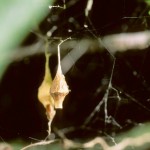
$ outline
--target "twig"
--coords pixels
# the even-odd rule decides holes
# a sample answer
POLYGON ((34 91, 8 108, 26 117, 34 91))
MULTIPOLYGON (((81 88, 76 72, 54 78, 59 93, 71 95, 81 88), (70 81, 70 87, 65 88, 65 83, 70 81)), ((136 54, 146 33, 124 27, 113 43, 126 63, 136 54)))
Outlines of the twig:
POLYGON ((138 137, 126 138, 119 143, 117 143, 113 146, 109 146, 103 138, 99 137, 96 138, 88 142, 83 144, 74 142, 70 140, 66 139, 64 139, 64 144, 66 149, 73 148, 91 148, 98 144, 102 147, 103 150, 122 150, 129 146, 134 146, 136 147, 141 146, 145 144, 150 142, 150 133, 148 133, 138 137))
MULTIPOLYGON (((98 144, 103 150, 124 150, 126 147, 131 146, 138 147, 143 145, 147 143, 150 143, 150 133, 146 133, 137 137, 133 137, 125 138, 119 143, 115 143, 115 145, 114 146, 110 146, 102 137, 97 137, 94 139, 88 142, 84 143, 75 142, 72 140, 70 140, 65 137, 62 139, 63 141, 63 145, 62 145, 65 149, 76 148, 91 148, 98 144)), ((50 144, 61 140, 54 140, 52 141, 42 141, 37 143, 31 144, 21 149, 22 150, 27 150, 27 149, 35 146, 39 146, 43 145, 42 146, 50 144)))
MULTIPOLYGON (((134 49, 142 49, 147 48, 150 44, 150 31, 144 31, 142 32, 128 33, 124 33, 109 35, 105 36, 101 38, 101 42, 105 44, 111 53, 114 53, 118 51, 124 51, 134 49)), ((82 55, 88 50, 92 48, 92 50, 104 49, 103 44, 98 45, 97 39, 83 39, 79 40, 81 41, 73 40, 74 39, 67 41, 63 44, 62 49, 62 51, 66 49, 73 49, 77 50, 76 47, 78 44, 78 49, 80 45, 80 51, 83 51, 82 55), (89 45, 87 46, 85 51, 81 50, 84 49, 85 43, 89 45)), ((19 56, 17 52, 13 54, 12 58, 16 59, 23 58, 27 56, 33 55, 40 52, 44 53, 44 42, 40 41, 38 41, 38 43, 33 44, 33 45, 21 48, 18 48, 23 50, 19 50, 19 56)), ((49 47, 50 53, 56 53, 57 45, 58 44, 53 44, 55 45, 50 45, 50 49, 49 47)), ((80 57, 82 56, 80 55, 79 55, 80 57)))
POLYGON ((29 145, 21 149, 21 150, 25 150, 32 147, 37 146, 42 146, 50 144, 55 142, 59 140, 53 140, 51 141, 43 141, 32 144, 29 145))
MULTIPOLYGON (((82 39, 79 41, 73 39, 71 40, 65 41, 61 47, 61 51, 63 52, 68 49, 71 50, 62 60, 61 63, 62 69, 64 74, 73 66, 76 61, 88 51, 94 52, 95 51, 104 49, 104 47, 103 45, 107 46, 107 48, 111 54, 113 54, 118 51, 123 51, 135 49, 134 50, 140 50, 147 48, 150 44, 150 31, 144 31, 142 32, 128 33, 124 33, 109 35, 103 37, 98 39, 82 39), (101 43, 98 42, 100 41, 101 43)), ((22 49, 15 52, 10 55, 10 60, 14 61, 19 59, 23 59, 25 57, 34 55, 40 53, 44 53, 44 43, 41 39, 39 42, 27 47, 19 48, 22 49)), ((49 44, 49 50, 51 54, 56 54, 57 44, 58 46, 57 42, 56 44, 49 44)))
POLYGON ((132 138, 125 138, 123 141, 112 147, 111 147, 108 149, 106 150, 122 150, 126 148, 128 146, 135 146, 136 147, 141 146, 145 144, 150 142, 150 133, 148 133, 141 136, 132 138))
POLYGON ((133 49, 143 49, 147 48, 150 44, 150 31, 143 31, 143 32, 127 33, 123 33, 111 35, 106 36, 102 38, 102 42, 108 47, 110 51, 114 52, 119 51, 123 51, 133 49))

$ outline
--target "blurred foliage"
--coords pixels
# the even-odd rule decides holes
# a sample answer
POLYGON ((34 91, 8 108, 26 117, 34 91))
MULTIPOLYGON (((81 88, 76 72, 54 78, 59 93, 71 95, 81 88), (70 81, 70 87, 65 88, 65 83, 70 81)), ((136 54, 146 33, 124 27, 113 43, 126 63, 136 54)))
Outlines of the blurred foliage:
POLYGON ((15 139, 17 140, 14 140, 9 143, 12 147, 14 150, 19 150, 26 145, 27 145, 27 143, 20 139, 15 139))
MULTIPOLYGON (((149 139, 150 137, 150 123, 146 123, 144 124, 140 124, 129 131, 122 133, 115 138, 116 142, 118 143, 127 138, 136 138, 144 136, 145 134, 149 134, 149 139)), ((150 148, 150 141, 149 143, 145 142, 144 144, 138 147, 135 147, 136 150, 144 150, 150 148)), ((132 149, 130 145, 129 147, 125 148, 125 150, 129 150, 132 149)))
POLYGON ((1 78, 3 73, 6 68, 6 67, 10 60, 9 57, 11 55, 10 51, 16 48, 23 40, 31 30, 37 26, 38 26, 39 22, 48 14, 48 6, 53 3, 53 0, 1 0, 0 3, 0 51, 0 78, 1 78))
MULTIPOLYGON (((114 137, 114 141, 117 145, 118 144, 123 141, 127 139, 127 138, 131 138, 129 146, 125 146, 125 148, 120 150, 129 150, 133 149, 140 150, 145 150, 149 149, 150 145, 150 142, 144 141, 143 142, 141 143, 144 143, 139 146, 134 145, 134 141, 135 142, 134 140, 132 145, 132 138, 135 139, 137 138, 137 143, 138 141, 139 143, 138 138, 140 137, 142 141, 142 136, 143 138, 145 134, 148 134, 150 140, 150 123, 146 123, 137 126, 130 130, 120 134, 116 135, 116 137, 114 137)), ((59 150, 63 149, 63 144, 61 140, 57 140, 53 142, 48 144, 43 144, 37 145, 39 144, 26 148, 26 150, 45 150, 51 149, 52 150, 59 150)), ((95 143, 93 147, 86 148, 82 147, 81 141, 81 143, 77 143, 72 141, 72 144, 70 145, 65 144, 66 148, 71 149, 71 148, 78 149, 85 148, 83 149, 93 150, 98 150, 96 149, 104 150, 100 147, 102 146, 97 143, 95 143)), ((19 140, 18 140, 11 142, 11 146, 16 150, 18 150, 28 144, 26 144, 19 140)), ((115 146, 115 144, 110 140, 111 141, 107 142, 111 149, 113 150, 115 146)), ((123 143, 126 144, 127 141, 123 143)), ((65 143, 65 138, 64 141, 65 143)), ((78 142, 80 141, 79 139, 78 142)), ((90 140, 89 142, 91 142, 90 140)), ((93 141, 94 143, 94 140, 93 141)))
POLYGON ((145 0, 146 3, 150 5, 150 0, 145 0))

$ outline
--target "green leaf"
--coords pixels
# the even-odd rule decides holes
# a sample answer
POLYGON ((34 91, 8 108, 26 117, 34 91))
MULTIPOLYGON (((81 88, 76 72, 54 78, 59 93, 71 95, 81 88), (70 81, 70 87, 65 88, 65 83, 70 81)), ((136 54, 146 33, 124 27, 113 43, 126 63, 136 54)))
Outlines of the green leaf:
POLYGON ((54 0, 0 0, 0 80, 3 74, 3 73, 7 66, 10 61, 9 56, 11 55, 11 51, 15 49, 23 40, 31 30, 32 29, 37 26, 48 13, 49 11, 48 6, 52 4, 54 0))

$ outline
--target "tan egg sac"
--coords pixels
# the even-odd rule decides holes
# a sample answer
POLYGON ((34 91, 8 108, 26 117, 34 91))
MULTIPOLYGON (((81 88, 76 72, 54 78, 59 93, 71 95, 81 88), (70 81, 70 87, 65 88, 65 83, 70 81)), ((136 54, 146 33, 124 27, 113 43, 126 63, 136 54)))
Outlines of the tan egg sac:
POLYGON ((46 106, 46 115, 48 120, 52 122, 53 119, 56 113, 56 112, 54 108, 54 106, 49 104, 49 105, 46 106))
POLYGON ((49 92, 50 86, 49 82, 48 82, 44 80, 43 81, 38 90, 38 98, 41 103, 42 103, 45 108, 49 105, 54 105, 54 101, 52 97, 50 96, 49 92))
POLYGON ((54 101, 52 97, 49 92, 52 81, 52 80, 49 67, 49 60, 50 54, 46 53, 45 56, 46 60, 45 65, 45 73, 44 78, 39 88, 38 89, 38 98, 39 100, 45 108, 46 109, 46 113, 48 120, 51 120, 52 121, 55 115, 54 105, 54 101))
POLYGON ((52 120, 54 118, 55 114, 54 105, 54 101, 52 97, 49 93, 50 85, 47 81, 44 80, 38 90, 38 98, 41 103, 42 103, 46 110, 46 113, 48 120, 52 120))
POLYGON ((55 77, 53 81, 50 89, 50 93, 54 100, 54 104, 55 108, 59 108, 62 109, 63 107, 63 102, 66 96, 67 94, 68 96, 69 91, 68 86, 66 82, 65 77, 61 72, 60 70, 59 72, 59 68, 58 70, 55 77))
POLYGON ((50 96, 49 92, 52 81, 52 80, 49 67, 49 61, 50 55, 49 53, 45 53, 45 59, 46 57, 45 64, 45 73, 44 78, 39 88, 38 89, 38 98, 41 103, 42 103, 45 108, 49 105, 53 105, 54 107, 54 101, 52 97, 50 96))

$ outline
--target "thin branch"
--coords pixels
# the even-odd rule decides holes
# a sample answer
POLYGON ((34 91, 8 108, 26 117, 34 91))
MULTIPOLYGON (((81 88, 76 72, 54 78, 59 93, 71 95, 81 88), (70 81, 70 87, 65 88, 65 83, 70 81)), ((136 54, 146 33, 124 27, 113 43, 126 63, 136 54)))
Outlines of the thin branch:
MULTIPOLYGON (((72 140, 70 140, 65 137, 62 138, 63 144, 62 146, 66 149, 75 148, 92 148, 96 145, 100 145, 98 146, 102 147, 102 150, 123 150, 127 147, 130 146, 139 147, 144 145, 150 143, 150 133, 143 133, 145 134, 135 137, 131 137, 127 138, 129 137, 124 138, 121 142, 115 142, 115 145, 111 146, 101 137, 96 137, 95 139, 88 141, 90 142, 83 143, 75 142, 72 140)), ((50 141, 42 141, 37 143, 31 144, 21 149, 22 150, 28 150, 26 149, 31 148, 37 146, 43 146, 56 142, 60 141, 61 140, 54 140, 50 141)))
POLYGON ((149 47, 150 43, 150 31, 143 31, 143 32, 127 33, 123 33, 111 35, 105 36, 102 38, 102 42, 108 47, 110 51, 114 52, 119 51, 123 51, 133 49, 144 49, 148 47, 149 47))
POLYGON ((148 133, 143 135, 142 135, 138 137, 127 138, 123 139, 120 143, 117 143, 113 146, 109 146, 103 138, 99 137, 96 138, 88 142, 83 144, 74 142, 70 140, 66 139, 64 139, 65 148, 67 149, 72 148, 91 148, 98 144, 101 146, 103 150, 122 150, 129 146, 140 147, 138 146, 143 146, 145 144, 150 142, 150 133, 148 133))
MULTIPOLYGON (((79 40, 72 39, 65 42, 63 44, 61 47, 61 52, 63 53, 67 53, 67 55, 63 58, 61 63, 64 74, 74 65, 74 63, 88 51, 91 52, 96 52, 94 51, 105 49, 104 45, 105 45, 111 54, 114 54, 119 51, 133 50, 131 49, 138 50, 148 48, 150 44, 150 31, 145 31, 141 32, 129 33, 124 33, 109 35, 102 37, 97 40, 98 39, 82 39, 78 41, 79 40), (69 52, 68 54, 68 50, 72 50, 69 52)), ((15 52, 10 55, 10 59, 13 61, 25 58, 25 57, 30 56, 41 53, 44 53, 44 48, 45 44, 43 40, 39 40, 38 42, 32 45, 27 47, 19 48, 19 50, 15 52)), ((49 50, 51 54, 56 54, 57 52, 58 45, 57 43, 53 44, 50 40, 49 46, 49 50)))
POLYGON ((52 140, 50 141, 43 141, 32 144, 29 145, 21 149, 22 150, 28 150, 26 149, 31 148, 37 146, 42 146, 50 144, 55 142, 59 140, 52 140))
POLYGON ((114 146, 109 148, 108 150, 122 150, 129 146, 133 146, 138 147, 143 145, 147 143, 150 143, 150 133, 148 133, 141 136, 132 138, 126 138, 121 142, 114 146))

